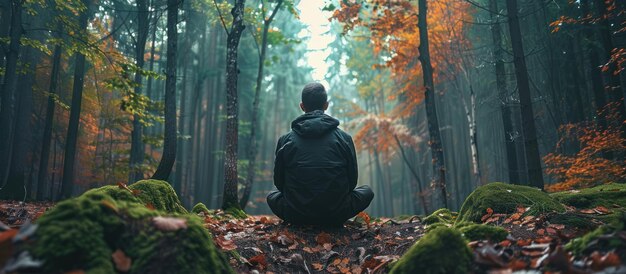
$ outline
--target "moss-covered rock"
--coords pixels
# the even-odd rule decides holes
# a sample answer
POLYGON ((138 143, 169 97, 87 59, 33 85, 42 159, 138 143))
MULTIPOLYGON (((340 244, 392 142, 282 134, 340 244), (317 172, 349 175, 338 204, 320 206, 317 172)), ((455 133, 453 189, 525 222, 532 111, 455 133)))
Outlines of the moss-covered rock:
POLYGON ((202 213, 209 214, 210 212, 206 205, 200 202, 199 202, 192 208, 191 212, 195 214, 198 214, 202 212, 202 213))
POLYGON ((599 206, 610 208, 614 205, 618 205, 622 207, 626 207, 626 184, 616 183, 612 183, 584 189, 560 192, 550 194, 553 198, 566 205, 573 206, 577 208, 593 208, 599 206))
POLYGON ((485 185, 478 188, 471 193, 462 205, 457 222, 461 221, 480 222, 482 216, 486 214, 487 208, 491 208, 494 212, 508 214, 516 211, 517 206, 530 207, 526 214, 529 215, 537 215, 542 213, 555 212, 565 212, 565 207, 546 193, 536 188, 526 186, 514 185, 496 182, 485 185))
MULTIPOLYGON (((43 272, 50 273, 59 273, 77 269, 83 270, 89 273, 116 273, 116 267, 112 260, 112 254, 119 249, 132 261, 129 273, 233 273, 226 259, 213 244, 211 236, 203 226, 202 222, 197 216, 177 214, 178 221, 184 220, 185 226, 178 229, 170 230, 155 226, 155 217, 169 215, 165 211, 148 209, 144 204, 124 195, 112 188, 107 187, 85 193, 79 197, 61 202, 37 220, 38 227, 33 239, 27 248, 35 258, 44 261, 43 272)), ((149 198, 145 200, 158 201, 158 197, 149 198)), ((159 193, 147 191, 143 194, 159 193)))
POLYGON ((174 190, 168 182, 157 180, 141 180, 129 186, 132 191, 138 190, 137 197, 145 204, 151 204, 155 209, 168 212, 184 214, 188 213, 186 209, 181 204, 174 190))
POLYGON ((507 230, 501 227, 493 226, 492 225, 478 224, 471 223, 471 224, 461 226, 457 228, 467 240, 471 241, 482 240, 490 240, 495 242, 499 242, 505 239, 509 233, 507 230))
POLYGON ((248 215, 241 209, 237 207, 230 207, 223 211, 225 213, 232 216, 233 217, 239 219, 244 219, 248 217, 248 215))
POLYGON ((594 230, 578 238, 571 240, 565 247, 566 250, 570 251, 575 255, 588 254, 589 251, 594 250, 599 250, 626 249, 626 241, 620 237, 615 235, 607 236, 615 232, 622 231, 626 228, 626 214, 623 214, 608 225, 601 226, 594 230))
POLYGON ((428 225, 432 225, 436 223, 449 224, 453 224, 455 221, 457 217, 458 213, 454 212, 452 212, 448 209, 446 208, 442 208, 437 210, 430 215, 426 217, 421 222, 428 225))
POLYGON ((566 226, 575 228, 579 229, 588 230, 598 227, 597 221, 595 221, 593 215, 582 214, 575 212, 569 211, 564 213, 553 213, 546 216, 548 221, 553 224, 561 224, 566 226))
POLYGON ((470 269, 472 254, 461 234, 455 229, 444 227, 439 227, 429 232, 411 247, 407 252, 393 267, 390 273, 400 274, 407 273, 422 273, 426 274, 437 273, 469 273, 470 269))

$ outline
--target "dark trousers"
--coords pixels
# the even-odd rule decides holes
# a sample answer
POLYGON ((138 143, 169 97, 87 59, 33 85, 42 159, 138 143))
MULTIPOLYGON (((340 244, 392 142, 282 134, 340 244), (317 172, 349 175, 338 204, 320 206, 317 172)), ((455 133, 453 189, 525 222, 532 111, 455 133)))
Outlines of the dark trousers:
POLYGON ((343 224, 347 220, 351 218, 368 207, 373 199, 374 194, 370 187, 366 185, 355 188, 350 194, 349 194, 343 204, 336 210, 323 216, 304 216, 289 205, 286 200, 283 193, 278 190, 271 191, 267 197, 267 203, 274 214, 283 220, 290 223, 297 224, 328 225, 334 226, 343 224))

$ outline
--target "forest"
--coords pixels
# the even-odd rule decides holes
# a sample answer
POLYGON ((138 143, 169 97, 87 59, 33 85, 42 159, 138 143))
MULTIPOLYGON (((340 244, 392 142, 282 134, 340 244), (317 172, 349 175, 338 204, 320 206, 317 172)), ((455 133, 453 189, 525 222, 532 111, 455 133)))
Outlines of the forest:
POLYGON ((624 273, 626 265, 626 1, 616 0, 0 0, 0 273, 509 273, 521 271, 560 273, 624 273), (290 224, 274 214, 265 198, 276 186, 276 166, 281 136, 293 131, 295 119, 303 116, 303 88, 310 83, 321 83, 329 94, 326 114, 335 118, 354 143, 359 186, 368 185, 375 195, 370 205, 337 228, 290 224))

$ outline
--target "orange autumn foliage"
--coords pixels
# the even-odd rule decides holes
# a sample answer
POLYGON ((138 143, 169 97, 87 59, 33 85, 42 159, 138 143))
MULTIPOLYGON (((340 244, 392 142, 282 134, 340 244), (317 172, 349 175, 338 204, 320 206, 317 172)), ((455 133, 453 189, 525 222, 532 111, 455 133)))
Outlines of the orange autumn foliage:
POLYGON ((558 151, 566 144, 577 144, 581 149, 574 154, 570 155, 560 152, 550 153, 543 158, 546 165, 546 173, 554 176, 560 181, 546 188, 551 191, 559 191, 582 187, 586 187, 613 182, 622 182, 626 180, 626 160, 623 156, 626 152, 626 140, 621 132, 621 124, 625 122, 618 119, 619 115, 615 104, 608 104, 598 116, 607 118, 607 128, 601 128, 595 123, 587 121, 576 124, 568 124, 561 126, 562 138, 557 144, 556 150, 558 151))
MULTIPOLYGON (((372 43, 375 54, 382 54, 386 56, 386 62, 380 65, 390 68, 397 87, 395 94, 390 95, 391 98, 402 98, 402 102, 392 114, 397 117, 407 117, 413 113, 417 105, 423 101, 423 89, 419 80, 422 74, 421 67, 418 62, 419 30, 417 26, 417 17, 418 11, 415 1, 397 1, 369 0, 359 4, 347 4, 342 2, 341 8, 335 11, 332 18, 344 23, 344 32, 360 26, 365 27, 370 30, 372 43)), ((430 45, 431 60, 434 72, 435 83, 441 83, 447 76, 446 72, 459 70, 460 62, 459 49, 469 48, 470 44, 466 34, 473 10, 468 2, 457 0, 436 0, 428 2, 428 30, 430 45)))

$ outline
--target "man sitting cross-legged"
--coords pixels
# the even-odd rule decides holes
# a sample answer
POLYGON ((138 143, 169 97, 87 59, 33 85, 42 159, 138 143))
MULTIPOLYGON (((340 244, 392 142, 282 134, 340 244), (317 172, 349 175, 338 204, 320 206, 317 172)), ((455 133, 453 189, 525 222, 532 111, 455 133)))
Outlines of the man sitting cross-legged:
POLYGON ((302 92, 302 101, 299 106, 305 113, 291 123, 292 130, 288 133, 279 138, 275 156, 274 183, 278 190, 271 191, 267 198, 268 205, 277 216, 289 223, 337 226, 341 225, 347 220, 367 208, 375 195, 368 186, 357 187, 358 169, 354 144, 350 135, 338 128, 339 121, 323 112, 328 108, 327 95, 323 85, 316 83, 306 84, 302 92))

